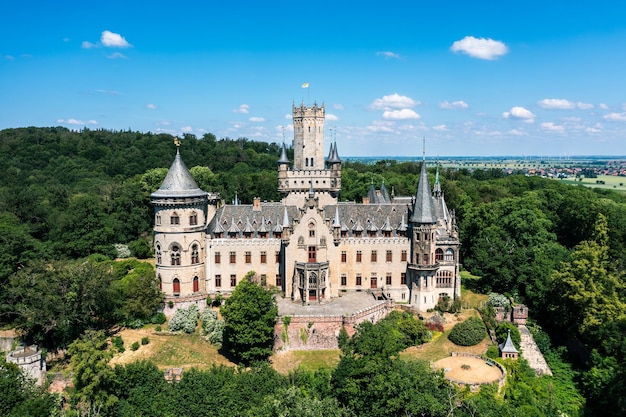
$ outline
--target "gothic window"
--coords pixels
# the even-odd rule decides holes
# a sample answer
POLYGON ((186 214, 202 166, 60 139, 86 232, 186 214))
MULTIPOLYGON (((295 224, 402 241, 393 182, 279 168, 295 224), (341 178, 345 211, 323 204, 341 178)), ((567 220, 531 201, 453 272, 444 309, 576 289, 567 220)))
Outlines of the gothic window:
POLYGON ((392 250, 387 250, 386 253, 386 262, 392 262, 392 250))
POLYGON ((444 257, 444 254, 442 249, 441 248, 437 248, 435 252, 435 257, 436 261, 443 261, 444 257))
POLYGON ((407 252, 406 250, 402 250, 401 255, 401 260, 402 262, 406 262, 407 260, 407 252))
POLYGON ((309 273, 308 282, 310 287, 316 287, 317 285, 317 276, 315 272, 311 272, 309 273))
POLYGON ((193 280, 193 291, 194 293, 199 292, 199 280, 197 276, 195 276, 193 280))
POLYGON ((170 224, 173 225, 179 225, 180 223, 180 219, 177 213, 175 211, 170 217, 170 224))
POLYGON ((180 247, 177 245, 173 245, 171 248, 171 265, 178 266, 176 265, 181 265, 181 258, 180 247))
POLYGON ((312 167, 313 165, 314 167, 314 160, 312 157, 310 161, 312 167))
POLYGON ((161 216, 157 214, 155 220, 156 225, 161 225, 161 216))
POLYGON ((159 285, 159 289, 162 290, 162 278, 160 274, 158 276, 159 285))
POLYGON ((453 249, 449 248, 448 248, 445 253, 445 260, 448 261, 453 261, 454 259, 454 253, 453 249))
POLYGON ((173 293, 176 297, 177 296, 180 294, 180 282, 178 278, 174 278, 173 283, 173 293))
POLYGON ((189 223, 191 226, 199 224, 198 223, 198 217, 196 212, 192 212, 190 216, 189 217, 189 223))
POLYGON ((200 259, 198 246, 197 244, 193 244, 192 247, 191 260, 192 264, 196 264, 200 263, 200 259))
POLYGON ((215 286, 218 288, 220 288, 222 284, 221 281, 221 275, 215 275, 215 286))
POLYGON ((309 237, 315 237, 315 230, 313 229, 314 230, 309 230, 309 237))
POLYGON ((159 265, 162 263, 162 256, 160 243, 159 245, 157 242, 156 247, 156 264, 159 265))

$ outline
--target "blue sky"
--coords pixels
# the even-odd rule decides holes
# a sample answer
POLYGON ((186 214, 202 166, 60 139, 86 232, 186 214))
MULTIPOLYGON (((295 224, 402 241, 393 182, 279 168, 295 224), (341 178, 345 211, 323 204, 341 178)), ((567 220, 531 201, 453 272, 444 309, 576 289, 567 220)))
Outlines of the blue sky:
POLYGON ((428 155, 492 156, 501 155, 626 155, 626 1, 577 2, 528 0, 524 2, 485 1, 475 2, 404 1, 368 3, 352 1, 285 2, 163 1, 52 2, 23 0, 3 2, 0 13, 0 128, 59 125, 74 129, 105 129, 204 134, 235 138, 292 143, 291 105, 319 103, 326 105, 326 137, 336 137, 340 156, 421 155, 423 137, 428 155))

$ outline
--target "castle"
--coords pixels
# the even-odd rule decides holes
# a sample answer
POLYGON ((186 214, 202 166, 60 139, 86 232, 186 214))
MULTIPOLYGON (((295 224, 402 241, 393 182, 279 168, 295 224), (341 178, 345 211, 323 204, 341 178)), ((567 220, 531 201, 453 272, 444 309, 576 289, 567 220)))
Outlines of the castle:
POLYGON ((380 297, 407 304, 420 311, 434 308, 441 297, 460 298, 459 241, 454 214, 447 208, 437 175, 431 192, 424 160, 416 193, 413 197, 390 196, 384 184, 377 191, 372 184, 362 203, 338 201, 341 190, 341 162, 336 143, 331 143, 325 160, 324 137, 325 106, 293 106, 294 162, 289 161, 284 143, 278 162, 278 189, 282 195, 281 202, 262 202, 257 197, 252 204, 223 204, 219 195, 200 189, 185 165, 179 150, 161 186, 151 197, 155 212, 154 243, 157 276, 167 303, 179 307, 194 303, 200 306, 209 295, 228 295, 249 271, 254 271, 261 285, 278 287, 292 302, 306 304, 328 302, 342 293, 368 290, 380 297))

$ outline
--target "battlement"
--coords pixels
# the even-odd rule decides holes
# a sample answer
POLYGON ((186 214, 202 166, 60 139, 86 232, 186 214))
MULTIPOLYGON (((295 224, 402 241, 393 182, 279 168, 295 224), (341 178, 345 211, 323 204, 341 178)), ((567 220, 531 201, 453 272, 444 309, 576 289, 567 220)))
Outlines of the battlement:
POLYGON ((301 118, 311 117, 315 118, 318 117, 325 118, 325 108, 323 104, 320 108, 316 103, 312 107, 308 107, 303 104, 299 107, 293 105, 293 111, 294 125, 296 122, 296 118, 301 118))

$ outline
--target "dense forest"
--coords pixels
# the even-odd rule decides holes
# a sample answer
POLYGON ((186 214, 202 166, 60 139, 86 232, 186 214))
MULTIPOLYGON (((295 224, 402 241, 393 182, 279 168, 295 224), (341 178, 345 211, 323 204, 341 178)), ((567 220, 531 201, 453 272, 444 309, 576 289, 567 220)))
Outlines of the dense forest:
MULTIPOLYGON (((8 129, 0 133, 0 323, 20 329, 26 339, 50 348, 71 346, 84 332, 106 329, 115 323, 128 324, 161 320, 153 314, 161 299, 152 269, 139 267, 136 261, 112 262, 118 256, 150 257, 151 251, 152 209, 148 195, 159 187, 176 152, 172 136, 128 131, 86 130, 78 132, 59 127, 8 129)), ((454 402, 434 374, 432 385, 406 388, 430 390, 438 401, 474 404, 454 409, 454 415, 556 415, 555 402, 566 403, 560 396, 583 396, 580 407, 567 410, 568 415, 626 415, 626 197, 616 192, 565 185, 556 180, 504 174, 499 170, 440 170, 439 176, 449 207, 455 211, 462 241, 461 259, 464 269, 479 278, 465 278, 465 286, 481 293, 496 292, 509 295, 531 307, 531 315, 547 333, 537 330, 536 338, 552 367, 561 370, 569 384, 553 380, 548 388, 530 380, 525 369, 516 370, 518 392, 510 394, 502 409, 488 407, 478 401, 488 393, 454 402), (518 409, 527 399, 534 408, 523 412, 518 409)), ((362 407, 376 398, 354 400, 353 396, 341 396, 342 389, 354 389, 366 396, 370 379, 379 380, 378 372, 396 373, 400 385, 407 373, 425 374, 418 364, 404 364, 396 360, 367 362, 365 368, 354 361, 362 357, 351 348, 345 351, 346 364, 339 366, 334 375, 299 375, 284 380, 262 367, 248 372, 219 369, 193 373, 178 386, 164 386, 149 363, 115 369, 111 380, 140 385, 143 378, 153 378, 165 403, 187 384, 226 385, 226 372, 234 385, 259 373, 268 382, 270 391, 257 390, 250 398, 263 395, 273 399, 275 407, 292 400, 294 408, 307 400, 341 415, 344 411, 364 415, 362 407), (369 376, 341 385, 352 373, 371 372, 369 376)), ((209 133, 200 138, 188 134, 181 138, 181 153, 201 188, 220 193, 225 202, 236 198, 248 204, 255 197, 270 201, 278 201, 276 164, 281 145, 238 139, 218 139, 209 133)), ((372 165, 350 162, 342 164, 342 200, 361 200, 371 183, 384 184, 397 195, 412 195, 416 190, 420 164, 380 161, 372 165)), ((112 385, 105 391, 120 400, 115 407, 130 407, 126 415, 160 415, 137 410, 122 401, 124 395, 112 385)), ((277 411, 258 411, 256 415, 288 415, 277 411)), ((442 408, 424 415, 452 415, 442 408)), ((52 400, 32 394, 43 406, 52 400)))

